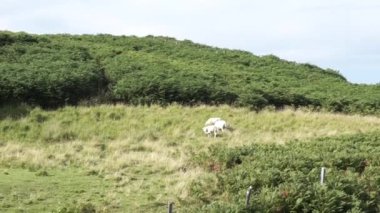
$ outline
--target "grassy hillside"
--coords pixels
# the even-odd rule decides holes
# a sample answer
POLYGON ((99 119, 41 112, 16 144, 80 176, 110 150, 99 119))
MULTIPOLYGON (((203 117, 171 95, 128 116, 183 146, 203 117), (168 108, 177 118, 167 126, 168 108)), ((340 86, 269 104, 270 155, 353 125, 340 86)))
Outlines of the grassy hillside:
POLYGON ((0 109, 0 212, 13 212, 28 209, 32 212, 77 212, 94 209, 100 212, 164 212, 168 201, 174 201, 177 212, 222 211, 220 210, 244 211, 244 193, 249 185, 254 185, 253 210, 275 208, 292 210, 309 209, 334 209, 336 213, 349 210, 366 211, 379 210, 380 198, 379 190, 380 162, 376 157, 380 154, 379 146, 380 118, 368 116, 330 114, 288 109, 280 111, 265 110, 257 113, 245 108, 235 108, 227 106, 212 107, 208 106, 186 107, 178 105, 162 106, 145 106, 104 105, 89 107, 65 107, 54 111, 24 106, 0 109), (205 120, 212 116, 221 116, 231 123, 234 130, 214 139, 203 135, 202 129, 205 120), (328 182, 325 189, 318 185, 318 170, 321 166, 328 167, 328 182))
POLYGON ((380 212, 380 145, 380 85, 359 85, 350 83, 336 71, 329 69, 325 70, 313 65, 284 61, 275 56, 256 56, 248 52, 211 47, 165 37, 145 37, 101 35, 34 35, 23 33, 0 32, 0 212, 105 212, 164 212, 168 201, 174 201, 177 212, 245 212, 296 212, 317 210, 321 212, 380 212), (232 125, 233 129, 216 138, 209 138, 200 130, 208 117, 221 116, 232 125), (249 185, 253 187, 252 206, 244 206, 244 195, 249 185), (328 172, 327 182, 322 186, 318 181, 319 168, 325 166, 328 172), (327 113, 330 112, 356 113, 349 115, 327 113))
POLYGON ((226 104, 236 106, 246 106, 257 110, 270 105, 279 108, 289 105, 322 108, 336 112, 378 113, 380 106, 380 85, 358 85, 347 82, 345 78, 337 72, 329 69, 325 70, 313 65, 286 61, 272 55, 258 57, 248 52, 211 47, 194 43, 188 40, 179 41, 172 38, 147 36, 142 38, 130 36, 94 35, 34 35, 23 33, 0 32, 0 103, 26 103, 44 106, 58 106, 66 104, 76 104, 81 101, 88 103, 101 103, 120 102, 132 104, 162 104, 177 103, 186 105, 203 104, 226 104))

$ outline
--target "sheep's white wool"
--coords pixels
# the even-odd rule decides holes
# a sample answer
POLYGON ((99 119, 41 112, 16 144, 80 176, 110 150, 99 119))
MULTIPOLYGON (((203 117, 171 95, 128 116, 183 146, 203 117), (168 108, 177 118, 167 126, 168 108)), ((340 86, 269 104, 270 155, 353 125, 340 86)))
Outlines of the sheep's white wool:
POLYGON ((214 124, 214 125, 217 129, 217 131, 224 131, 225 128, 227 128, 227 124, 226 121, 222 120, 217 120, 214 124))
POLYGON ((205 127, 206 126, 214 125, 215 122, 219 120, 221 120, 221 118, 217 117, 211 117, 213 118, 209 118, 205 123, 205 127))

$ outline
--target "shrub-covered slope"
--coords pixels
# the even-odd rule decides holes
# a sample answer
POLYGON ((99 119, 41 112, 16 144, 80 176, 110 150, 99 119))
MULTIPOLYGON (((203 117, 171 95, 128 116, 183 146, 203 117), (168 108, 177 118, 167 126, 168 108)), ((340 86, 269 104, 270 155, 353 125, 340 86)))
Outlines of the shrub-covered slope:
POLYGON ((5 102, 21 102, 36 103, 43 106, 61 105, 66 103, 75 104, 80 100, 103 101, 115 101, 136 104, 149 104, 153 103, 166 104, 174 102, 185 104, 227 104, 251 107, 257 109, 270 105, 280 107, 287 105, 322 107, 332 111, 373 113, 380 108, 380 85, 358 85, 347 82, 345 78, 335 71, 329 69, 325 70, 311 64, 300 64, 279 59, 272 55, 259 57, 248 52, 210 47, 187 41, 179 41, 172 38, 147 36, 142 38, 131 36, 93 35, 33 35, 22 33, 0 32, 0 101, 5 102))
POLYGON ((191 187, 192 193, 196 200, 204 202, 199 207, 191 210, 195 212, 338 212, 380 212, 380 162, 377 156, 380 152, 379 146, 380 134, 378 133, 360 134, 350 136, 315 139, 307 142, 295 142, 284 145, 265 145, 259 144, 231 149, 219 145, 212 147, 199 158, 200 163, 216 174, 216 180, 208 178, 202 178, 195 181, 191 187), (250 206, 245 206, 245 196, 248 186, 252 186, 252 197, 250 206), (324 183, 320 184, 320 173, 321 167, 327 167, 327 174, 324 183))

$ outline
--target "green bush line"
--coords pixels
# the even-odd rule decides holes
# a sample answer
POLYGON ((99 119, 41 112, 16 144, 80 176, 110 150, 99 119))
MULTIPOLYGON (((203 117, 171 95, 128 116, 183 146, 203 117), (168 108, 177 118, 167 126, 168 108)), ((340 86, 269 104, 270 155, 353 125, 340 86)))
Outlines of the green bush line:
POLYGON ((355 212, 380 212, 380 161, 378 157, 380 153, 380 132, 366 134, 316 139, 312 141, 304 142, 295 141, 282 145, 270 145, 256 144, 244 147, 230 149, 219 144, 193 158, 196 163, 216 174, 216 180, 204 178, 196 181, 191 186, 193 199, 203 202, 197 207, 188 211, 225 212, 355 212), (245 205, 245 193, 249 186, 253 186, 252 205, 247 209, 245 205), (327 178, 324 186, 318 182, 321 166, 327 167, 327 178))
POLYGON ((81 102, 100 103, 121 102, 131 104, 159 104, 164 105, 175 103, 186 105, 209 104, 213 105, 226 104, 237 106, 246 106, 259 110, 267 106, 279 108, 286 106, 321 108, 334 112, 374 114, 380 111, 380 85, 359 85, 350 83, 336 71, 329 69, 325 70, 310 64, 300 64, 283 60, 271 55, 259 57, 244 51, 223 49, 197 44, 187 40, 179 41, 172 38, 147 36, 142 38, 132 36, 92 35, 37 35, 0 31, 0 103, 24 103, 50 107, 77 104, 81 102))

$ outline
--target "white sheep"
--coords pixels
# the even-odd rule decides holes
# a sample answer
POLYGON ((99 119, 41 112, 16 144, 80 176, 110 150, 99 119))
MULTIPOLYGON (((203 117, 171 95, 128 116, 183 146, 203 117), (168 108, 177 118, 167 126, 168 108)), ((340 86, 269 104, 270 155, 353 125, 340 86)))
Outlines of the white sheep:
POLYGON ((205 127, 206 126, 214 125, 216 121, 221 120, 221 118, 217 117, 211 117, 213 118, 209 118, 205 123, 205 127))
POLYGON ((218 128, 214 125, 208 125, 210 126, 206 126, 202 128, 205 134, 207 134, 208 137, 212 136, 210 135, 212 134, 214 135, 214 139, 215 138, 218 132, 218 128))

